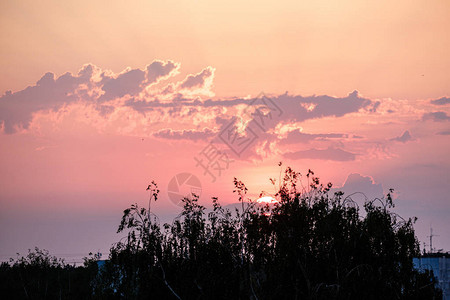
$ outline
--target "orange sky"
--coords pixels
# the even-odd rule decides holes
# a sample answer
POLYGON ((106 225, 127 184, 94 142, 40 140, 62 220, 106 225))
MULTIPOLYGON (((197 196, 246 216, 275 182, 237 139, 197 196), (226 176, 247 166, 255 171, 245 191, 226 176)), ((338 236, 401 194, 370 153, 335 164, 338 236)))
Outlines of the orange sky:
POLYGON ((450 79, 450 3, 446 1, 342 1, 3 1, 0 5, 0 200, 0 258, 37 246, 59 253, 107 250, 112 242, 121 211, 133 202, 146 203, 145 188, 152 179, 158 181, 162 192, 155 210, 166 218, 180 209, 168 198, 168 183, 177 173, 190 172, 202 182, 202 203, 209 205, 211 196, 220 196, 225 204, 234 202, 232 180, 235 175, 248 184, 252 198, 262 191, 272 192, 268 177, 279 177, 279 160, 303 173, 311 168, 322 178, 349 192, 359 188, 372 196, 379 196, 390 188, 395 188, 398 213, 405 216, 418 216, 417 235, 424 242, 431 223, 440 237, 434 244, 450 251, 450 238, 445 235, 450 211, 449 195, 450 79), (211 141, 218 142, 234 161, 214 182, 196 163, 195 158, 211 141), (246 114, 250 101, 263 92, 282 109, 270 126, 262 130, 246 114), (229 122, 243 130, 252 127, 258 136, 238 157, 218 138, 229 122), (88 239, 85 228, 92 229, 88 239))
POLYGON ((135 68, 155 59, 172 59, 182 63, 184 72, 191 73, 207 65, 217 68, 215 93, 220 96, 243 96, 261 92, 282 93, 286 91, 303 95, 318 94, 343 95, 355 89, 372 98, 417 99, 438 97, 448 92, 448 71, 450 67, 450 20, 448 16, 450 5, 448 1, 347 1, 207 1, 5 1, 1 3, 0 91, 17 90, 34 83, 36 78, 49 71, 59 75, 67 71, 76 72, 81 65, 91 62, 103 68, 118 72, 129 66, 135 68))

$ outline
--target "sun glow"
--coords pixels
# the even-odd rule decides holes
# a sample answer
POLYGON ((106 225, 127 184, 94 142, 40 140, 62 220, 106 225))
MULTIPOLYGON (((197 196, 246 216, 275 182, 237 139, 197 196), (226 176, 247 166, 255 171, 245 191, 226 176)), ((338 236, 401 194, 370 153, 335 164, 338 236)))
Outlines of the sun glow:
POLYGON ((270 196, 266 196, 262 197, 258 199, 257 198, 257 203, 266 204, 272 204, 278 202, 276 199, 270 196))

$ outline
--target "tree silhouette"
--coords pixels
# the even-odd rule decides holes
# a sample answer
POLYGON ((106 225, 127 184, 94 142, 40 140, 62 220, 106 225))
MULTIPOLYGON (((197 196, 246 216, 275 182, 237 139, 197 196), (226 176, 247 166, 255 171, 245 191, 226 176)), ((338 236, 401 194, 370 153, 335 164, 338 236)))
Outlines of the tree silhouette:
MULTIPOLYGON (((405 220, 391 211, 393 207, 392 190, 382 199, 367 201, 364 206, 365 216, 361 216, 358 205, 340 192, 330 195, 331 182, 324 186, 311 170, 306 174, 308 185, 304 187, 301 180, 301 174, 287 167, 283 179, 275 196, 279 201, 272 206, 246 201, 247 188, 243 182, 234 179, 235 191, 242 206, 233 212, 221 206, 217 198, 213 198, 213 209, 208 215, 195 194, 183 199, 184 206, 183 211, 173 222, 160 227, 156 217, 151 217, 150 212, 136 204, 125 210, 118 232, 128 230, 127 239, 118 243, 111 249, 110 260, 99 276, 103 289, 97 289, 98 295, 106 294, 111 297, 140 299, 145 297, 189 299, 436 299, 442 296, 431 273, 420 273, 413 268, 412 257, 421 255, 413 227, 414 219, 405 220)), ((158 193, 155 186, 152 192, 155 199, 158 193)))
MULTIPOLYGON (((151 212, 151 203, 159 198, 159 189, 154 181, 147 188, 150 194, 148 208, 134 204, 124 210, 118 231, 127 235, 111 247, 108 260, 99 268, 97 262, 99 257, 86 258, 84 267, 77 268, 66 265, 44 251, 37 249, 26 257, 0 265, 0 294, 12 299, 267 299, 442 299, 442 294, 432 273, 414 270, 412 259, 420 255, 418 242, 413 229, 414 219, 404 219, 393 212, 392 189, 384 198, 367 201, 362 208, 342 192, 330 193, 331 183, 323 185, 310 169, 305 177, 288 167, 280 177, 275 197, 278 201, 272 205, 261 205, 247 198, 247 189, 244 183, 235 178, 233 186, 241 205, 233 211, 221 206, 217 198, 212 198, 213 208, 209 213, 199 202, 196 194, 182 199, 184 206, 180 215, 170 224, 161 225, 157 216, 151 212)), ((270 179, 275 186, 276 180, 270 179)))
POLYGON ((29 250, 28 255, 15 259, 11 259, 9 263, 2 263, 0 266, 0 295, 2 299, 90 299, 92 295, 92 291, 90 285, 90 281, 97 273, 97 258, 86 259, 85 267, 77 267, 66 264, 62 260, 50 255, 47 250, 42 250, 36 247, 33 251, 29 250))

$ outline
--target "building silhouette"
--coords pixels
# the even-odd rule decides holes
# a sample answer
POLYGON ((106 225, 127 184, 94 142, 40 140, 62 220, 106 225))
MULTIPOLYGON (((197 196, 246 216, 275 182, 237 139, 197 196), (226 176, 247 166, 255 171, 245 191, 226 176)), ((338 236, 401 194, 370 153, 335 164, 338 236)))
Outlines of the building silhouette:
POLYGON ((433 271, 433 273, 437 280, 439 285, 443 292, 443 300, 450 300, 450 253, 425 253, 424 255, 418 258, 413 258, 414 267, 417 269, 422 271, 427 270, 433 271))

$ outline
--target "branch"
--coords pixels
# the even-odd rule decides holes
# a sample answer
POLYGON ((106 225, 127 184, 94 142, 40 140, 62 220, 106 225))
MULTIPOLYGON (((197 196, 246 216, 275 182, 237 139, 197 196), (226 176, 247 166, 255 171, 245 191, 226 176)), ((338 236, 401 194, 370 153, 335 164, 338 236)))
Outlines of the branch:
POLYGON ((165 276, 165 272, 163 267, 161 263, 158 258, 158 262, 162 271, 163 276, 163 280, 165 284, 176 298, 180 300, 182 300, 176 293, 172 288, 167 281, 165 276))

